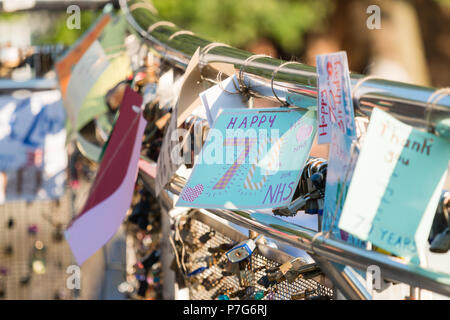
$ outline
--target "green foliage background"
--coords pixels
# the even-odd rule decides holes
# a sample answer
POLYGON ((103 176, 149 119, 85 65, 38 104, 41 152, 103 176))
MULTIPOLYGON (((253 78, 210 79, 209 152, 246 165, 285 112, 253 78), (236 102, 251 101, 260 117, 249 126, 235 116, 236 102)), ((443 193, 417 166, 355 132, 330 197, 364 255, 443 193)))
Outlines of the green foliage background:
POLYGON ((303 45, 302 39, 305 32, 320 28, 328 15, 333 12, 335 2, 330 0, 219 0, 153 0, 153 4, 158 9, 160 17, 175 23, 185 29, 190 30, 208 39, 225 43, 238 47, 243 47, 260 38, 268 38, 285 52, 294 53, 301 49, 303 45))
POLYGON ((71 29, 67 28, 66 23, 67 19, 69 15, 65 13, 58 16, 58 17, 52 29, 49 33, 42 35, 37 35, 33 42, 37 45, 53 43, 68 45, 70 45, 80 38, 89 28, 94 22, 101 12, 100 11, 86 10, 82 10, 80 16, 80 29, 71 29))
MULTIPOLYGON (((327 20, 335 10, 339 2, 335 0, 152 0, 153 5, 158 9, 161 18, 173 22, 184 29, 193 31, 200 36, 215 41, 226 43, 239 48, 245 48, 253 42, 262 38, 268 39, 279 49, 287 54, 296 55, 304 48, 304 36, 306 32, 326 30, 328 26, 327 20)), ((81 30, 71 30, 66 27, 66 22, 68 15, 64 12, 57 14, 57 19, 52 28, 46 34, 38 35, 34 38, 33 44, 43 44, 58 43, 69 45, 75 42, 91 25, 102 11, 82 10, 81 15, 81 30)), ((25 13, 0 13, 0 19, 13 19, 25 13)), ((450 0, 432 0, 442 5, 450 7, 450 0)))

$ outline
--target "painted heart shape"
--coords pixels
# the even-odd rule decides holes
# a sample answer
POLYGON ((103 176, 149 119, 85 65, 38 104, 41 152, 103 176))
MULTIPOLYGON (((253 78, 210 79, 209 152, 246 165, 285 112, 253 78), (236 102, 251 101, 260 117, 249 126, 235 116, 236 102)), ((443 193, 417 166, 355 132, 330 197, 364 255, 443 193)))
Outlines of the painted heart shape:
POLYGON ((182 198, 183 200, 188 202, 192 202, 198 197, 201 195, 204 189, 204 188, 202 184, 198 184, 192 188, 190 187, 186 187, 183 193, 182 198))
POLYGON ((340 230, 340 234, 342 239, 345 241, 347 241, 349 236, 350 235, 346 232, 342 230, 340 230))
POLYGON ((297 130, 296 137, 298 142, 300 143, 304 141, 309 138, 313 130, 313 126, 311 125, 303 125, 297 130))

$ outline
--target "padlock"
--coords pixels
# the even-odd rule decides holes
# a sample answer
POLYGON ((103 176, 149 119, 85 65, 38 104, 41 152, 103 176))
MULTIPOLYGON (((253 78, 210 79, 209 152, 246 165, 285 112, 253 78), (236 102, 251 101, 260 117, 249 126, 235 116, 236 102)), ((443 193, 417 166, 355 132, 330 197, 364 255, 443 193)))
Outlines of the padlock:
POLYGON ((269 280, 267 275, 263 275, 257 282, 258 284, 266 288, 270 288, 269 287, 274 285, 278 283, 277 282, 272 280, 272 281, 269 280))
POLYGON ((160 252, 159 250, 155 250, 141 260, 141 263, 142 265, 147 271, 151 269, 154 264, 159 261, 160 256, 160 252))
POLYGON ((251 256, 254 251, 256 247, 256 244, 254 240, 250 239, 241 242, 234 247, 225 254, 230 262, 235 263, 246 259, 250 256, 251 256))
POLYGON ((213 253, 218 253, 218 254, 227 252, 228 251, 234 247, 235 243, 223 243, 216 247, 212 247, 208 248, 208 252, 213 253))
POLYGON ((237 263, 239 269, 238 274, 239 283, 241 287, 246 287, 253 283, 253 273, 251 269, 251 259, 247 259, 241 261, 237 263))
POLYGON ((206 266, 202 266, 187 274, 188 277, 194 276, 203 272, 209 268, 206 266))
POLYGON ((310 296, 315 294, 316 292, 316 290, 304 290, 304 291, 291 295, 291 300, 302 300, 306 299, 310 296))
POLYGON ((9 244, 5 246, 4 250, 4 254, 8 256, 11 256, 13 254, 14 250, 13 246, 10 244, 9 244))
POLYGON ((208 232, 207 232, 201 236, 200 235, 199 241, 203 244, 204 244, 210 240, 215 234, 215 231, 213 230, 208 232))
POLYGON ((449 251, 450 249, 450 227, 447 227, 444 231, 435 236, 430 246, 430 251, 436 253, 445 253, 449 251))

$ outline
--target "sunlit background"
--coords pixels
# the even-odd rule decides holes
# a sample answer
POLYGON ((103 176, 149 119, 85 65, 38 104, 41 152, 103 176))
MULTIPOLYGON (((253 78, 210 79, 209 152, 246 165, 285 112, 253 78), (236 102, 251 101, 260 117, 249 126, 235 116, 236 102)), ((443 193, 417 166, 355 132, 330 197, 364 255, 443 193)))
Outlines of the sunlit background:
MULTIPOLYGON (((286 60, 294 60, 310 65, 315 65, 315 55, 343 50, 347 52, 351 72, 376 75, 382 78, 435 87, 448 87, 450 83, 450 0, 153 0, 152 3, 163 20, 167 20, 208 40, 225 43, 254 53, 265 54, 286 60), (381 13, 381 29, 369 29, 366 22, 372 14, 366 11, 371 4, 379 6, 381 13)), ((23 299, 59 299, 76 298, 79 293, 70 292, 64 287, 65 267, 74 262, 68 247, 63 240, 63 225, 72 218, 71 213, 79 210, 86 198, 79 197, 73 206, 71 195, 67 191, 59 201, 10 203, 3 205, 0 194, 0 228, 0 298, 23 299), (48 211, 54 213, 52 220, 47 217, 48 211), (48 277, 36 277, 31 274, 44 274, 48 277), (2 282, 8 293, 2 292, 2 282)), ((82 7, 80 29, 69 29, 66 22, 70 14, 62 7, 57 10, 39 10, 12 12, 0 12, 0 80, 9 79, 23 81, 35 78, 56 79, 53 67, 55 58, 81 37, 101 13, 101 9, 82 7)), ((107 292, 117 292, 116 288, 99 288, 109 261, 99 253, 82 267, 89 269, 82 281, 98 284, 82 292, 82 298, 106 298, 107 292)), ((124 250, 113 244, 107 248, 112 264, 122 259, 113 254, 124 250)), ((79 170, 89 176, 94 170, 78 160, 79 170)), ((6 182, 0 172, 0 188, 9 183, 11 189, 14 181, 6 182)), ((88 195, 88 185, 82 185, 79 192, 88 195)), ((111 273, 121 273, 116 270, 107 270, 111 273)), ((3 6, 6 0, 0 0, 3 6)), ((17 0, 7 0, 11 3, 17 0)))
MULTIPOLYGON (((168 20, 207 39, 221 42, 256 53, 262 53, 288 60, 295 59, 310 65, 315 65, 315 54, 343 50, 347 51, 350 67, 353 72, 376 75, 389 79, 437 87, 448 86, 450 79, 450 0, 385 0, 381 1, 349 0, 265 0, 252 1, 232 0, 154 0, 153 4, 163 19, 168 20), (369 30, 365 23, 371 14, 366 12, 369 5, 377 4, 381 10, 381 29, 369 30)), ((0 18, 0 46, 2 50, 1 59, 12 58, 13 53, 5 54, 7 46, 19 49, 21 55, 30 54, 29 45, 70 45, 88 28, 100 12, 84 8, 81 12, 81 30, 71 30, 66 27, 67 12, 41 11, 26 13, 1 13, 0 18)), ((0 76, 8 77, 7 70, 1 70, 0 76)))

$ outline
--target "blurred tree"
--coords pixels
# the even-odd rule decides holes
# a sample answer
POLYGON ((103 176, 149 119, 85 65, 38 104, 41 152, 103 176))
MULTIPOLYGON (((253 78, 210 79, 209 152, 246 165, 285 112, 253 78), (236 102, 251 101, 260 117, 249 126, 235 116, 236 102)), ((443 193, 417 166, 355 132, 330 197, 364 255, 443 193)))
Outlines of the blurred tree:
POLYGON ((153 0, 153 3, 158 10, 161 17, 207 38, 242 48, 246 48, 254 42, 262 38, 271 40, 277 48, 288 54, 297 54, 303 47, 303 37, 306 32, 320 28, 324 23, 327 17, 334 9, 334 1, 330 0, 317 1, 313 0, 260 0, 256 1, 228 0, 215 1, 207 0, 153 0))
POLYGON ((80 18, 80 29, 68 29, 66 23, 68 16, 65 12, 61 14, 55 14, 54 20, 53 27, 44 34, 35 34, 33 43, 37 45, 48 44, 59 44, 70 45, 80 38, 83 34, 94 22, 101 12, 102 11, 86 10, 82 10, 80 18))

